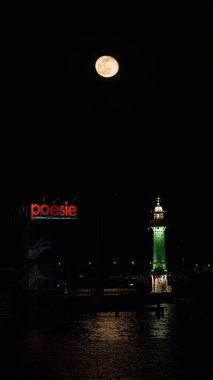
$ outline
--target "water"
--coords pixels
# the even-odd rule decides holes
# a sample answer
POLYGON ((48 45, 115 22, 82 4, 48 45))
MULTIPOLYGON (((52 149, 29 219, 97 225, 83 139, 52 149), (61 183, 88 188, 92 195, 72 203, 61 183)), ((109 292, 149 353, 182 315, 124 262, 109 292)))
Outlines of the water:
POLYGON ((208 372, 211 368, 211 348, 207 346, 212 344, 212 323, 211 316, 194 304, 181 304, 165 304, 165 314, 159 320, 153 312, 144 312, 140 314, 123 312, 117 317, 112 313, 100 313, 96 318, 85 315, 74 318, 67 318, 63 321, 52 319, 43 323, 30 323, 17 321, 8 325, 1 320, 1 355, 2 361, 1 372, 5 371, 3 379, 39 380, 100 379, 144 380, 209 379, 208 372))

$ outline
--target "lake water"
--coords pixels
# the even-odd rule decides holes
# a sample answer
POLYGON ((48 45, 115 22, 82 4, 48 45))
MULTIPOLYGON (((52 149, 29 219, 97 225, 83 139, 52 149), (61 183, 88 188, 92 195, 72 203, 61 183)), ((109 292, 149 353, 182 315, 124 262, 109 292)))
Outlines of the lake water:
POLYGON ((86 315, 82 315, 76 318, 54 319, 54 316, 48 320, 41 322, 30 322, 17 320, 8 324, 6 321, 1 321, 1 370, 4 374, 1 379, 39 380, 100 379, 146 380, 207 379, 212 378, 208 371, 212 371, 213 364, 212 353, 212 322, 211 313, 196 304, 182 302, 182 303, 163 304, 166 313, 159 320, 153 312, 143 312, 138 315, 133 312, 121 312, 117 318, 114 313, 99 313, 97 317, 86 315))

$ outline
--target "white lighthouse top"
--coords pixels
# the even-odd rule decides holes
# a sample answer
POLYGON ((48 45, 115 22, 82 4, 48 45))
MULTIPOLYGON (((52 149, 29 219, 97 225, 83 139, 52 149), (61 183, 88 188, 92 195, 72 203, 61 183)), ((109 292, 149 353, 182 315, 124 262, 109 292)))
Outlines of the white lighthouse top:
POLYGON ((164 219, 164 212, 162 206, 160 204, 161 197, 160 199, 159 195, 156 199, 157 205, 155 206, 154 213, 154 219, 164 219))
POLYGON ((159 195, 156 199, 157 205, 155 207, 154 212, 163 212, 163 209, 161 205, 160 204, 161 197, 160 199, 159 195))

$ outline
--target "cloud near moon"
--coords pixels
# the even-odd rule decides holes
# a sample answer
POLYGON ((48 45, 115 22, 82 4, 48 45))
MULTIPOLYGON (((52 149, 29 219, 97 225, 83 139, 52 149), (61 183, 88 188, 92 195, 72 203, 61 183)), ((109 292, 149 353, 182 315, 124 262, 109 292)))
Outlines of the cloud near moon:
POLYGON ((118 63, 115 58, 114 58, 110 56, 100 56, 102 57, 98 58, 95 64, 95 67, 97 72, 100 76, 108 78, 113 76, 116 75, 119 69, 119 67, 118 63))

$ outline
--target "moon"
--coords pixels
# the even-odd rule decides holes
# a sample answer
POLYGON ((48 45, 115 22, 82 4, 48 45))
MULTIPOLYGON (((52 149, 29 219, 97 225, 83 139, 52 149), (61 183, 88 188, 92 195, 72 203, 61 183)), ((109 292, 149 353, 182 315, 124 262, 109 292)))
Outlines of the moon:
POLYGON ((95 68, 97 72, 100 76, 108 78, 113 76, 116 75, 119 69, 119 66, 117 60, 111 56, 102 56, 98 58, 95 64, 95 68))

